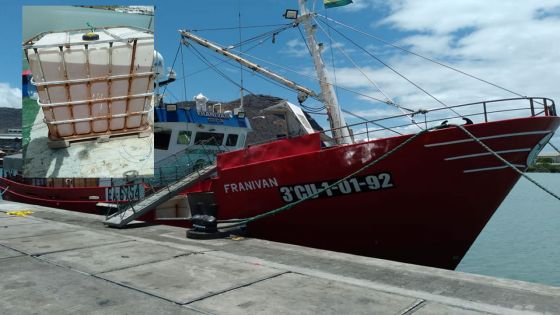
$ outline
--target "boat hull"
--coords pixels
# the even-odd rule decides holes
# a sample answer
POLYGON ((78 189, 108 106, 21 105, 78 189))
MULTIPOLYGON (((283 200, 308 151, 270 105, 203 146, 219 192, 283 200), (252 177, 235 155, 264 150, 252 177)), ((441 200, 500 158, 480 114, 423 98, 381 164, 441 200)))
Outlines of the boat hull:
MULTIPOLYGON (((275 215, 249 223, 248 230, 252 236, 276 241, 449 269, 454 269, 518 179, 520 175, 490 154, 458 128, 447 128, 426 133, 403 147, 389 157, 334 186, 328 191, 275 215)), ((250 148, 245 152, 234 152, 218 160, 219 173, 213 184, 221 219, 245 218, 283 207, 349 175, 403 142, 410 136, 402 136, 331 148, 320 148, 318 136, 288 140, 275 146, 276 157, 265 145, 259 153, 259 147, 250 148), (269 160, 263 161, 248 161, 249 154, 269 160), (297 146, 304 147, 301 153, 296 152, 297 146), (299 142, 314 143, 318 145, 303 145, 299 142)), ((556 117, 518 119, 466 126, 476 136, 511 163, 524 170, 529 159, 535 156, 558 126, 560 119, 556 117)))
POLYGON ((94 214, 106 214, 107 208, 101 207, 98 204, 105 204, 125 202, 130 198, 137 200, 144 196, 144 188, 139 185, 103 186, 81 187, 49 187, 30 185, 11 180, 6 178, 0 177, 0 191, 5 191, 1 198, 12 201, 39 205, 43 206, 94 214))

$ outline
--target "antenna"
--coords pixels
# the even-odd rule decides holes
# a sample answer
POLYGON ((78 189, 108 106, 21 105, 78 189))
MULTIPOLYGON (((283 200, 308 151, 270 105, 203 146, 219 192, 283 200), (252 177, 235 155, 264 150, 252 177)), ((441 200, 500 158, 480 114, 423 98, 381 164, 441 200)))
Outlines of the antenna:
MULTIPOLYGON (((243 65, 239 64, 240 70, 240 109, 243 110, 244 106, 244 95, 243 74, 243 65)), ((242 35, 241 14, 241 9, 240 0, 238 0, 238 20, 239 28, 238 26, 239 34, 239 40, 240 46, 239 44, 239 49, 242 53, 242 35)))

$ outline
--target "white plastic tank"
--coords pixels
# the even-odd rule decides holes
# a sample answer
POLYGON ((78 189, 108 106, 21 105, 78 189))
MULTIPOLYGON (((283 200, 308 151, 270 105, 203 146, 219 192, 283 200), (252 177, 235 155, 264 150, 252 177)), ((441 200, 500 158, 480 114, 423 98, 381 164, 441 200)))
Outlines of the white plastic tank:
POLYGON ((207 104, 208 98, 201 93, 200 93, 194 97, 194 99, 196 106, 197 112, 206 112, 207 110, 207 104))
POLYGON ((162 81, 166 79, 165 76, 165 70, 164 59, 162 55, 158 52, 154 50, 154 55, 153 66, 155 74, 155 80, 158 81, 162 81))
POLYGON ((152 70, 154 54, 153 34, 146 30, 127 27, 109 27, 95 30, 99 38, 85 41, 82 36, 89 30, 68 31, 40 34, 24 44, 24 48, 33 76, 34 83, 37 87, 39 99, 49 130, 49 138, 56 139, 83 135, 108 134, 150 129, 148 115, 151 109, 151 99, 153 92, 153 74, 152 70))

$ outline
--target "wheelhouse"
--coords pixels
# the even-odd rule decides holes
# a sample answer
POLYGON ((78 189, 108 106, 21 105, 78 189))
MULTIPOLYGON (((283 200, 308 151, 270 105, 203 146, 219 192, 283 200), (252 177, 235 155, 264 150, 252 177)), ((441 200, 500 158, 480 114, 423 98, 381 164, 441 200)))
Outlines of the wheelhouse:
POLYGON ((222 106, 216 106, 200 108, 178 108, 177 104, 166 104, 165 108, 155 108, 154 146, 155 150, 155 160, 158 166, 167 164, 166 160, 175 155, 179 155, 183 152, 189 155, 190 160, 197 160, 196 154, 215 155, 222 152, 238 150, 245 146, 247 134, 251 129, 249 122, 246 118, 244 112, 238 110, 236 114, 230 111, 222 111, 222 106))

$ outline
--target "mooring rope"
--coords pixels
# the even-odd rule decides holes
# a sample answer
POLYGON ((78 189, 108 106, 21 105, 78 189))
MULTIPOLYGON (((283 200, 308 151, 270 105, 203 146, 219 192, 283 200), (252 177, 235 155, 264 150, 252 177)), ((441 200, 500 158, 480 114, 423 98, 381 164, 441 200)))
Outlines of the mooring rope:
POLYGON ((320 189, 304 198, 287 204, 278 208, 248 218, 240 219, 218 220, 218 223, 230 223, 232 224, 219 226, 220 229, 227 229, 242 226, 248 223, 274 215, 290 209, 301 203, 317 196, 346 180, 358 174, 371 167, 390 156, 423 134, 433 130, 451 127, 456 127, 462 131, 507 166, 515 171, 520 175, 553 197, 560 201, 560 197, 525 174, 516 167, 490 148, 487 145, 461 125, 451 124, 446 124, 429 128, 421 131, 410 137, 395 147, 378 158, 366 164, 357 170, 331 184, 324 188, 320 189))
POLYGON ((2 191, 0 193, 0 197, 4 195, 9 189, 9 186, 5 186, 7 187, 2 191))
POLYGON ((531 178, 524 173, 511 163, 502 157, 497 153, 491 149, 484 143, 480 139, 475 136, 464 127, 461 125, 455 125, 451 124, 448 126, 455 126, 461 130, 479 144, 486 150, 507 166, 514 170, 520 175, 531 182, 538 187, 553 197, 560 201, 560 197, 531 178))
POLYGON ((555 146, 549 141, 548 144, 553 148, 559 153, 560 153, 560 149, 559 149, 555 146))
POLYGON ((345 180, 358 174, 385 159, 403 147, 428 131, 441 128, 447 126, 438 126, 426 129, 425 129, 410 137, 395 147, 378 158, 366 164, 357 170, 331 184, 318 190, 304 198, 287 204, 283 206, 255 216, 243 219, 219 220, 218 223, 235 223, 225 226, 220 226, 220 228, 230 228, 244 225, 251 222, 270 216, 274 215, 292 208, 301 203, 317 196, 337 185, 345 180))

